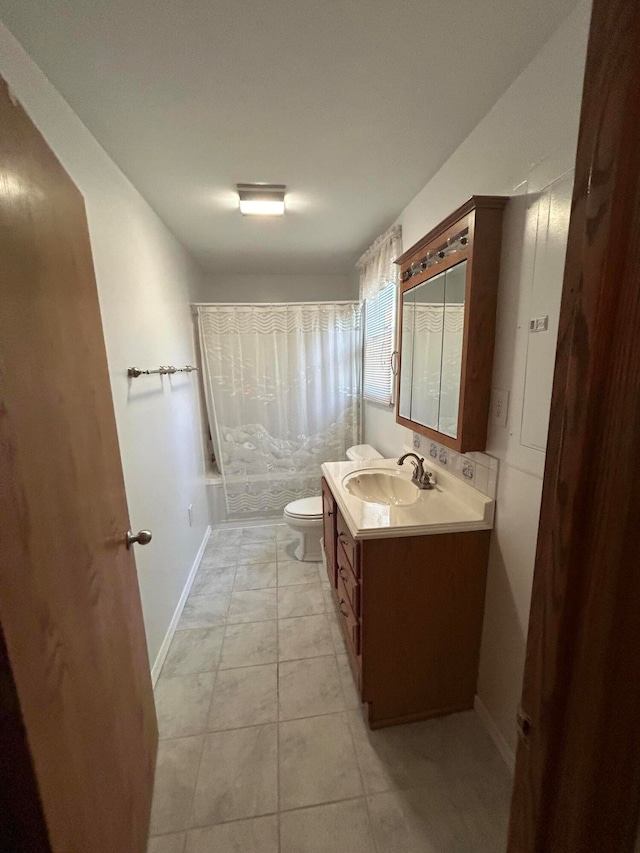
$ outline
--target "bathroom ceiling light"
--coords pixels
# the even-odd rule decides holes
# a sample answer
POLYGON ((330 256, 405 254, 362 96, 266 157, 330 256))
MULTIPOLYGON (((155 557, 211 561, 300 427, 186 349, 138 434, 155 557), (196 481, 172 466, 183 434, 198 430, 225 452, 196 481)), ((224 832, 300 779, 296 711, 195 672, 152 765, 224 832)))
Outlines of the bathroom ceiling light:
POLYGON ((239 197, 240 211, 243 215, 251 215, 274 216, 283 215, 285 211, 285 193, 286 189, 285 185, 263 184, 237 184, 237 188, 239 197))

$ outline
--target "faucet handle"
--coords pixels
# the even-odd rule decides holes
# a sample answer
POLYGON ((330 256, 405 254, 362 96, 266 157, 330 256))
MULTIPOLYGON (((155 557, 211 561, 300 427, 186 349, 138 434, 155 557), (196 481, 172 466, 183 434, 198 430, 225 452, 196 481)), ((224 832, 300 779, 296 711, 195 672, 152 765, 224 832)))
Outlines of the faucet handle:
MULTIPOLYGON (((411 458, 407 460, 411 463, 411 464, 413 468, 413 473, 412 478, 414 478, 418 477, 418 471, 419 467, 417 461, 411 458)), ((399 461, 398 464, 402 464, 399 461)))
POLYGON ((427 470, 423 470, 423 475, 422 480, 423 484, 428 486, 432 488, 436 485, 436 479, 433 472, 427 470))

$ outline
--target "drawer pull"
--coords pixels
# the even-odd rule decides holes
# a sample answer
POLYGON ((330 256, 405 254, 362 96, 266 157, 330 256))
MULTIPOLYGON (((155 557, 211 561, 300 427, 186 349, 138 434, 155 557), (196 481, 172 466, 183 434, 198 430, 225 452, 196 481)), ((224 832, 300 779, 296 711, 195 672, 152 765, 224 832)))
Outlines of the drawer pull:
POLYGON ((348 619, 349 615, 347 611, 346 613, 342 608, 342 606, 345 602, 343 598, 341 598, 339 602, 339 610, 342 616, 348 619))

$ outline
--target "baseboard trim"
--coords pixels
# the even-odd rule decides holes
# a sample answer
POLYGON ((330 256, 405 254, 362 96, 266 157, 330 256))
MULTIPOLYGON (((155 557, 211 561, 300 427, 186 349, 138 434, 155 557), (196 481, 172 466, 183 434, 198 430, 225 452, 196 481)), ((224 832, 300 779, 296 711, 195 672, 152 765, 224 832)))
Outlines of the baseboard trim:
POLYGON ((152 682, 154 689, 166 658, 180 618, 197 572, 208 541, 212 531, 210 525, 208 525, 190 571, 186 582, 164 638, 151 671, 152 682))
POLYGON ((515 755, 514 753, 500 732, 486 707, 480 698, 476 695, 474 701, 474 708, 485 728, 496 746, 513 777, 515 768, 515 755))

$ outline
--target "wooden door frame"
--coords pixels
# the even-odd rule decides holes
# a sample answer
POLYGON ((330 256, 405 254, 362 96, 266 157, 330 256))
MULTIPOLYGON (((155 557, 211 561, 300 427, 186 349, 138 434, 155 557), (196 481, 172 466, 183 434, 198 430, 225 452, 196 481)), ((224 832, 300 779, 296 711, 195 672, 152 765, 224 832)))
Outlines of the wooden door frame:
POLYGON ((509 853, 627 853, 634 848, 640 803, 640 737, 636 728, 640 710, 640 561, 638 539, 640 504, 640 3, 636 0, 594 0, 587 56, 573 198, 565 272, 522 701, 523 731, 518 747, 508 847, 509 853))

